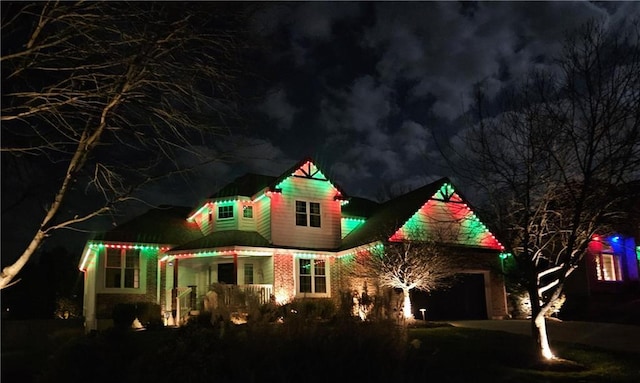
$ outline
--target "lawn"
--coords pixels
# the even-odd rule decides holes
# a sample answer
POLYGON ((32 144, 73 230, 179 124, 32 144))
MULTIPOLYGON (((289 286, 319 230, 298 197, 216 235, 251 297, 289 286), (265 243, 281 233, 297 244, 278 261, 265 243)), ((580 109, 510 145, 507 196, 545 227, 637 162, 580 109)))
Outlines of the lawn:
POLYGON ((156 383, 180 381, 197 382, 328 382, 345 381, 382 382, 601 382, 640 382, 639 354, 618 353, 576 345, 554 343, 554 348, 560 357, 574 361, 579 366, 545 366, 535 363, 529 337, 502 332, 443 326, 410 329, 406 332, 384 323, 318 323, 301 321, 296 323, 231 326, 222 330, 199 326, 188 326, 184 328, 134 332, 109 331, 92 336, 78 336, 65 340, 57 338, 54 354, 43 360, 41 349, 37 356, 26 353, 6 354, 3 348, 2 382, 18 381, 23 382, 152 382, 156 383))
POLYGON ((516 382, 640 382, 639 354, 614 352, 582 345, 553 342, 554 350, 559 357, 576 363, 578 365, 542 365, 536 361, 531 345, 531 337, 502 332, 453 327, 423 328, 409 330, 410 338, 420 340, 420 348, 410 354, 412 375, 418 378, 429 377, 437 382, 464 382, 469 381, 516 382))

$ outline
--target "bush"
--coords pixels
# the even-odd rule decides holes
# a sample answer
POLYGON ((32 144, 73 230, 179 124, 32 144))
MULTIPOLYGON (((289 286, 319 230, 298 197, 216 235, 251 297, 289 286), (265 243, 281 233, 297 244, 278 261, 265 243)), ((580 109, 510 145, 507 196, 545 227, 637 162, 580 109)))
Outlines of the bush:
POLYGON ((284 307, 288 308, 286 315, 289 316, 293 314, 297 317, 305 319, 312 319, 329 320, 334 319, 338 311, 335 303, 331 299, 325 298, 305 298, 301 299, 296 299, 284 307))
POLYGON ((156 329, 162 327, 163 323, 160 305, 150 302, 140 302, 135 304, 136 308, 136 315, 138 319, 143 326, 148 329, 156 329))
POLYGON ((125 303, 118 303, 113 307, 112 314, 113 324, 115 328, 122 329, 130 328, 132 324, 136 317, 136 308, 135 304, 125 303))
POLYGON ((163 327, 163 323, 161 313, 161 309, 159 305, 151 302, 137 302, 135 303, 119 303, 114 306, 112 313, 114 327, 120 329, 130 329, 136 317, 143 326, 149 329, 155 329, 163 327))

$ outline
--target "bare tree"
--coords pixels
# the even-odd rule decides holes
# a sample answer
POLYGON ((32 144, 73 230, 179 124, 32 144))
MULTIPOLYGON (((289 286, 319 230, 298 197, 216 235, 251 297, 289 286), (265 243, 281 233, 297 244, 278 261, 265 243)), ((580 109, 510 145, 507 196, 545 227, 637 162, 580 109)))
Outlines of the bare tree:
POLYGON ((414 229, 407 238, 400 240, 386 240, 394 237, 387 235, 380 237, 385 238, 367 249, 357 253, 352 261, 348 266, 348 272, 351 276, 367 280, 381 288, 401 289, 403 293, 402 313, 403 319, 413 319, 411 298, 410 294, 413 289, 428 292, 450 287, 454 281, 454 276, 462 270, 461 260, 449 251, 445 239, 440 236, 428 236, 424 233, 414 229))
MULTIPOLYGON (((480 110, 480 122, 467 130, 461 139, 466 147, 464 168, 472 171, 469 177, 486 190, 501 237, 517 264, 531 299, 532 315, 532 331, 541 356, 547 359, 554 359, 546 332, 545 316, 553 307, 554 301, 561 296, 566 279, 577 267, 595 233, 607 233, 609 225, 621 212, 617 207, 628 191, 625 184, 640 177, 640 52, 638 44, 639 32, 636 24, 630 32, 606 30, 603 25, 592 22, 567 38, 562 55, 558 59, 553 73, 534 73, 509 99, 508 111, 490 119, 480 110)), ((479 98, 478 107, 484 105, 484 100, 479 98)))
POLYGON ((184 171, 186 166, 223 158, 225 152, 215 146, 231 132, 229 118, 235 102, 234 81, 239 71, 241 40, 237 21, 242 15, 238 7, 228 3, 195 3, 185 6, 175 3, 141 2, 13 2, 2 5, 2 147, 3 162, 9 157, 30 165, 13 167, 18 170, 36 168, 45 176, 54 175, 51 187, 44 190, 49 196, 32 239, 14 263, 3 268, 0 278, 0 289, 7 287, 45 239, 58 229, 70 228, 114 209, 119 203, 135 198, 137 190, 163 177, 184 171), (62 208, 75 200, 72 195, 86 200, 89 206, 73 210, 62 208))

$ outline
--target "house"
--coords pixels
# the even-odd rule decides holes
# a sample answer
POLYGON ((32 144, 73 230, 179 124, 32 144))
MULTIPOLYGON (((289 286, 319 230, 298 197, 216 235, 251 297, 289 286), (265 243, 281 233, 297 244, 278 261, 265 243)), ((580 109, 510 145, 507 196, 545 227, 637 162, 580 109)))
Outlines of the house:
POLYGON ((569 278, 565 287, 566 301, 561 311, 562 318, 577 320, 601 320, 605 321, 638 324, 640 319, 640 196, 637 192, 640 185, 637 181, 628 185, 632 195, 620 208, 627 213, 620 221, 610 223, 614 231, 607 234, 603 233, 592 236, 587 251, 578 268, 569 278))
MULTIPOLYGON (((478 290, 469 295, 474 307, 480 306, 484 318, 504 318, 507 314, 505 287, 499 271, 499 254, 503 248, 448 179, 444 178, 381 204, 349 195, 325 175, 311 158, 299 162, 279 176, 247 174, 226 185, 194 208, 161 206, 90 239, 84 248, 79 267, 85 274, 84 309, 87 331, 110 326, 113 307, 122 302, 153 302, 160 305, 168 324, 180 325, 189 314, 210 310, 218 304, 217 299, 230 299, 228 292, 239 291, 252 294, 262 303, 273 302, 283 304, 296 299, 339 299, 341 291, 363 291, 342 271, 349 256, 382 243, 379 227, 393 225, 392 241, 410 240, 417 226, 426 237, 445 228, 448 234, 444 239, 453 255, 464 257, 468 266, 462 273, 473 277, 467 289, 478 290), (224 290, 212 295, 213 285, 224 290)), ((456 300, 456 305, 464 306, 467 302, 456 300)))

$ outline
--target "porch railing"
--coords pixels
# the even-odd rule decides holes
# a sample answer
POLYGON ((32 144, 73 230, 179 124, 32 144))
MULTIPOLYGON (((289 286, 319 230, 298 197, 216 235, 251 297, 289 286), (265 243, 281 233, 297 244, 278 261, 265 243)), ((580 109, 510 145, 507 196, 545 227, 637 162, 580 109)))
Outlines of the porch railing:
POLYGON ((249 304, 253 299, 255 303, 262 305, 270 302, 273 292, 273 288, 271 284, 261 284, 239 285, 215 284, 209 289, 223 296, 218 298, 228 306, 233 306, 238 305, 245 306, 249 304))
POLYGON ((182 324, 187 319, 189 314, 192 309, 191 304, 191 296, 192 288, 178 288, 177 297, 177 310, 175 319, 178 323, 176 324, 182 324))

